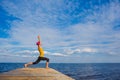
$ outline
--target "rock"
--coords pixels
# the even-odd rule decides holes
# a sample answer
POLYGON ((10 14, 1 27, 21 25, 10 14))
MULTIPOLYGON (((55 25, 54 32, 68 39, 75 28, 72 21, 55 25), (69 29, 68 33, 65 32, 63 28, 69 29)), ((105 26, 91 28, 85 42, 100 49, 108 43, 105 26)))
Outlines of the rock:
POLYGON ((1 73, 0 76, 0 80, 75 80, 73 79, 72 78, 65 75, 51 68, 45 69, 47 68, 22 68, 14 70, 7 72, 1 73))

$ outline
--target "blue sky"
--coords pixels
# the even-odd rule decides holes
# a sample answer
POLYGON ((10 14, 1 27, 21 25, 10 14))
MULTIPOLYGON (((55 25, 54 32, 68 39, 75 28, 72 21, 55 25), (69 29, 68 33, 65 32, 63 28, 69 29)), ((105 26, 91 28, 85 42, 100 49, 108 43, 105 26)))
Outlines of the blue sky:
POLYGON ((65 63, 97 63, 112 62, 110 63, 116 62, 120 62, 120 7, 120 0, 53 0, 19 0, 1 0, 0 3, 0 58, 0 62, 27 62, 36 60, 36 59, 39 54, 37 50, 37 46, 35 45, 37 40, 37 35, 41 36, 42 47, 43 47, 45 52, 45 56, 50 58, 51 64, 52 62, 65 63))

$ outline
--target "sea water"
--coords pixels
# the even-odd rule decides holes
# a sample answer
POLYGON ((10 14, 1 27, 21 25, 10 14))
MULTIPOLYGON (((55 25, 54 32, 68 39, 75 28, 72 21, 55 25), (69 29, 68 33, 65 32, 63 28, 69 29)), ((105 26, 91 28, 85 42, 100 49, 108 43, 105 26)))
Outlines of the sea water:
MULTIPOLYGON (((120 80, 120 63, 51 63, 50 62, 49 67, 55 69, 60 72, 62 72, 62 73, 67 75, 75 79, 76 80, 120 80)), ((0 63, 0 73, 5 72, 9 72, 7 71, 13 70, 18 68, 22 68, 24 67, 24 63, 0 63)), ((30 67, 35 68, 40 68, 38 67, 42 68, 45 67, 45 63, 38 63, 40 64, 30 66, 30 67)))

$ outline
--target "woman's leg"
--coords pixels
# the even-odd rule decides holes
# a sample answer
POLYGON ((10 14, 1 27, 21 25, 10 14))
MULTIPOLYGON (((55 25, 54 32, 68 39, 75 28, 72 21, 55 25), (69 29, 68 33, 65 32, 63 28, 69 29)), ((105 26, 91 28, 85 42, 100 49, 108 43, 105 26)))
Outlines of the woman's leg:
POLYGON ((48 62, 46 62, 46 68, 49 68, 48 64, 50 63, 48 62))
POLYGON ((25 68, 29 66, 29 65, 36 64, 40 62, 40 57, 38 57, 38 59, 34 62, 30 62, 26 64, 24 64, 24 66, 25 68))
POLYGON ((49 59, 45 57, 40 57, 43 59, 41 60, 46 60, 46 68, 49 68, 48 64, 49 66, 49 59))
POLYGON ((24 64, 25 69, 27 66, 28 68, 28 66, 33 64, 33 62, 28 62, 30 63, 24 64))

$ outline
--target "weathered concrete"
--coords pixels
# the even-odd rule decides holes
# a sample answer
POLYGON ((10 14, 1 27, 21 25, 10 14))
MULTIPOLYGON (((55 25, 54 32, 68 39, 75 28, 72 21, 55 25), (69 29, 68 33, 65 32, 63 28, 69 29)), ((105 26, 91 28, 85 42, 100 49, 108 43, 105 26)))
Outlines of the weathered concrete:
POLYGON ((53 69, 49 68, 50 69, 42 68, 20 68, 22 69, 18 69, 11 71, 2 73, 1 75, 0 73, 0 80, 75 80, 71 78, 53 69))

